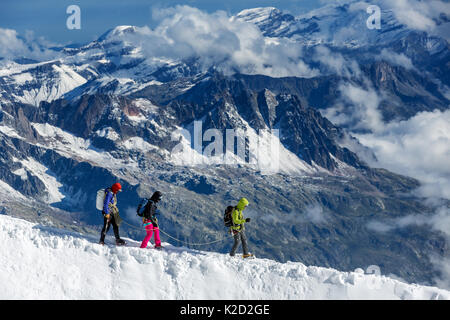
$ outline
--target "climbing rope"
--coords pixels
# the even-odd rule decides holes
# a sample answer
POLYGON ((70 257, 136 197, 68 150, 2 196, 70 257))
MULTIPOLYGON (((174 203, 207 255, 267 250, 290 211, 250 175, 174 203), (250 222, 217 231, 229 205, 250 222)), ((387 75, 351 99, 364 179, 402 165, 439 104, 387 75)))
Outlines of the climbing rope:
MULTIPOLYGON (((161 229, 159 227, 153 229, 157 229, 162 233, 168 237, 176 241, 189 245, 194 246, 198 246, 211 244, 215 243, 220 242, 231 236, 227 236, 220 239, 209 242, 201 243, 192 243, 181 240, 176 238, 165 232, 161 229)), ((122 222, 131 227, 135 229, 137 229, 142 231, 144 230, 140 227, 135 226, 129 223, 122 219, 122 222)))

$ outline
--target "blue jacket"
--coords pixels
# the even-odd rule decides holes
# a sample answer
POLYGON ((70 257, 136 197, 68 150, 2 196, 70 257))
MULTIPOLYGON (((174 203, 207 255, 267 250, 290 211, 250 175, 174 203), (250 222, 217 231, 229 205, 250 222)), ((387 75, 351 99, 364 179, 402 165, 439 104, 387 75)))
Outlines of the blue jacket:
POLYGON ((110 204, 115 205, 114 194, 110 188, 108 188, 104 190, 106 193, 103 207, 103 211, 107 214, 110 214, 110 204))

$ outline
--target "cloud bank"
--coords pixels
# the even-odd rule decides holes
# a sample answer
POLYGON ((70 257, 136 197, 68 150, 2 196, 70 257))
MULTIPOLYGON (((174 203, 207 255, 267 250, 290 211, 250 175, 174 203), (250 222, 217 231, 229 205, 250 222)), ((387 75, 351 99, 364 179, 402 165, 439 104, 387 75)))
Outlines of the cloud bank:
POLYGON ((450 110, 442 111, 435 110, 434 112, 422 112, 407 120, 386 124, 381 128, 373 133, 363 134, 354 134, 363 145, 372 149, 378 161, 369 164, 373 166, 386 168, 392 171, 419 179, 423 184, 417 192, 422 196, 429 198, 441 198, 450 199, 450 110))
POLYGON ((361 71, 358 64, 355 60, 344 57, 341 53, 332 51, 328 47, 319 45, 315 49, 314 56, 311 58, 315 61, 319 62, 324 69, 331 72, 347 78, 355 77, 360 78, 361 76, 361 71))
POLYGON ((365 88, 346 82, 341 82, 338 88, 338 90, 341 94, 340 98, 336 101, 335 105, 323 111, 323 115, 337 125, 346 127, 353 131, 363 130, 378 131, 384 129, 384 124, 381 113, 378 108, 384 97, 369 85, 365 88))
POLYGON ((387 221, 379 222, 381 221, 370 221, 367 225, 368 229, 383 233, 393 231, 397 229, 405 228, 411 226, 421 226, 425 225, 429 226, 435 230, 441 232, 446 235, 447 238, 450 239, 450 208, 444 207, 445 206, 438 208, 432 216, 416 215, 410 215, 387 221))
POLYGON ((293 211, 289 213, 284 213, 275 211, 269 214, 260 215, 262 214, 256 210, 250 208, 246 209, 245 216, 253 218, 261 219, 265 222, 271 224, 277 224, 286 225, 290 226, 298 224, 309 224, 322 225, 328 223, 331 219, 330 215, 324 211, 324 209, 321 205, 317 204, 311 204, 306 206, 303 210, 299 211, 293 211))
MULTIPOLYGON (((177 6, 173 8, 153 10, 153 18, 160 22, 154 30, 148 27, 137 28, 137 31, 131 34, 126 34, 123 39, 141 48, 147 57, 159 57, 177 61, 196 57, 203 69, 214 67, 227 74, 238 72, 249 74, 261 74, 276 77, 291 76, 312 77, 318 75, 318 71, 309 67, 302 59, 302 48, 296 43, 288 39, 279 39, 265 38, 255 25, 235 19, 222 10, 210 14, 188 6, 177 6)), ((123 35, 119 35, 120 40, 123 35)))
MULTIPOLYGON (((447 245, 450 240, 450 208, 444 205, 445 206, 438 207, 432 215, 410 215, 396 219, 392 219, 385 221, 370 221, 367 225, 367 229, 382 233, 394 232, 399 229, 414 226, 423 226, 428 227, 436 231, 443 233, 446 239, 447 245)), ((448 250, 444 249, 444 252, 442 256, 435 254, 430 254, 429 258, 434 267, 439 273, 434 279, 436 285, 441 288, 450 289, 450 258, 448 254, 448 250)))
MULTIPOLYGON (((450 3, 445 0, 425 0, 427 1, 419 0, 378 0, 366 1, 344 0, 335 0, 333 5, 336 4, 340 5, 349 4, 352 11, 364 9, 371 5, 378 5, 382 11, 389 10, 393 13, 397 21, 411 29, 429 32, 436 35, 441 35, 447 38, 449 38, 448 29, 446 35, 443 31, 441 20, 443 14, 448 16, 450 12, 450 3)), ((323 0, 319 0, 324 4, 329 4, 329 1, 323 0)))
MULTIPOLYGON (((374 231, 384 233, 393 232, 397 229, 413 226, 427 226, 436 231, 442 232, 446 238, 447 246, 450 241, 450 208, 448 202, 450 198, 450 110, 442 112, 437 110, 433 112, 421 112, 408 120, 386 124, 384 128, 372 133, 360 134, 354 134, 364 146, 369 147, 374 153, 377 159, 366 156, 365 160, 372 166, 385 168, 392 171, 416 178, 421 182, 421 186, 414 192, 419 196, 424 197, 424 201, 436 211, 431 215, 424 214, 418 215, 411 215, 389 221, 372 221, 368 223, 367 228, 374 231)), ((435 279, 436 284, 443 288, 450 288, 450 272, 448 250, 442 256, 429 256, 430 260, 436 269, 440 271, 440 276, 435 279)), ((359 150, 354 150, 359 154, 359 150)))
POLYGON ((43 38, 36 38, 33 32, 29 31, 23 37, 18 34, 17 31, 10 29, 0 28, 0 58, 11 59, 24 58, 33 59, 38 61, 52 59, 58 54, 49 48, 51 44, 43 38))
POLYGON ((394 1, 382 0, 381 5, 391 9, 393 12, 397 20, 411 29, 428 32, 431 34, 441 36, 448 40, 449 38, 448 25, 446 26, 442 24, 442 14, 449 16, 450 10, 450 3, 447 1, 429 0, 425 1, 415 0, 398 0, 394 1))

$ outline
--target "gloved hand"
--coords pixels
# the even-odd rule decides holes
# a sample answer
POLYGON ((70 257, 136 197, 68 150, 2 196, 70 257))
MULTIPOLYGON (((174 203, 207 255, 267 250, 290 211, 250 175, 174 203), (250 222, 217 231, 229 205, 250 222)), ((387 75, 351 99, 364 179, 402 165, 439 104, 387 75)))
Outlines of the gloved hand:
POLYGON ((246 218, 245 222, 246 220, 246 222, 250 222, 251 219, 250 218, 246 218))
POLYGON ((110 216, 110 214, 108 214, 104 211, 102 211, 102 213, 105 218, 109 220, 110 216))

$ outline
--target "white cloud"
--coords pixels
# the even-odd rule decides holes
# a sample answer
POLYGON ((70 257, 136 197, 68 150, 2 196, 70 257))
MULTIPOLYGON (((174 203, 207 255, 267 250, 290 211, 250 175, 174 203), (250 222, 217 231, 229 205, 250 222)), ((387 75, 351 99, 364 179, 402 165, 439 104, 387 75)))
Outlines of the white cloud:
POLYGON ((374 220, 367 223, 367 228, 374 231, 383 233, 391 231, 396 228, 390 224, 374 220))
POLYGON ((447 235, 447 236, 450 240, 450 208, 446 207, 440 207, 432 218, 430 222, 432 224, 433 228, 442 232, 447 235))
POLYGON ((307 206, 305 210, 305 214, 306 220, 311 222, 315 224, 321 224, 325 222, 326 220, 325 215, 323 211, 323 208, 319 205, 310 205, 312 206, 307 206))
MULTIPOLYGON (((449 26, 449 22, 445 23, 445 19, 442 19, 442 14, 448 17, 450 13, 450 3, 446 0, 443 1, 439 0, 375 0, 367 1, 344 0, 335 0, 330 4, 331 1, 320 1, 326 6, 317 10, 322 11, 328 7, 332 7, 345 4, 349 5, 349 11, 354 14, 363 13, 361 16, 357 17, 358 21, 356 23, 360 24, 365 22, 368 16, 365 9, 371 5, 377 5, 381 10, 381 16, 382 20, 381 29, 386 27, 385 23, 391 16, 395 19, 391 21, 397 24, 401 24, 412 30, 425 31, 430 35, 439 36, 448 40, 450 39, 449 26)), ((347 41, 352 39, 365 38, 367 35, 355 25, 346 25, 341 28, 335 29, 333 23, 328 31, 323 34, 325 38, 332 39, 336 41, 347 41)))
POLYGON ((341 93, 341 97, 334 106, 323 111, 323 115, 329 119, 334 123, 341 126, 345 126, 353 130, 365 130, 378 131, 384 127, 382 116, 378 108, 379 105, 383 98, 383 97, 372 88, 370 86, 366 89, 360 87, 349 83, 341 83, 338 88, 341 93))
POLYGON ((378 59, 384 60, 392 64, 393 65, 395 65, 403 67, 408 70, 415 69, 410 58, 409 58, 404 54, 403 53, 399 54, 385 48, 383 48, 379 56, 375 57, 378 59))
POLYGON ((209 13, 187 6, 177 6, 173 8, 155 10, 152 16, 160 22, 154 30, 148 27, 138 28, 136 33, 127 33, 119 35, 123 39, 141 47, 147 56, 177 60, 191 58, 198 58, 201 66, 205 69, 215 66, 225 73, 233 73, 238 72, 250 74, 262 74, 275 77, 292 76, 312 77, 318 74, 317 70, 311 68, 302 61, 302 49, 298 44, 288 39, 266 39, 255 25, 235 19, 223 11, 209 13))
POLYGON ((16 55, 18 51, 19 52, 25 51, 26 47, 23 41, 17 38, 17 33, 15 30, 7 29, 0 28, 0 56, 5 57, 9 57, 12 55, 16 55))
MULTIPOLYGON (((363 134, 354 134, 363 145, 371 149, 376 158, 368 157, 366 151, 362 148, 354 148, 350 145, 347 146, 358 154, 373 167, 382 167, 391 171, 416 178, 421 182, 421 186, 412 193, 425 198, 424 203, 436 209, 433 215, 411 215, 388 221, 372 221, 368 223, 367 227, 372 230, 383 233, 413 225, 428 226, 434 230, 444 233, 448 244, 450 240, 450 209, 445 201, 450 199, 450 110, 443 112, 437 110, 433 112, 421 112, 408 120, 397 122, 388 123, 375 132, 363 134)), ((450 288, 450 276, 449 259, 435 255, 429 257, 434 267, 442 273, 435 281, 438 286, 444 288, 450 288)))
POLYGON ((351 150, 357 154, 359 158, 367 163, 376 163, 377 160, 374 153, 371 149, 367 147, 362 145, 358 140, 349 133, 345 131, 342 136, 339 140, 338 142, 341 147, 345 147, 351 150))
POLYGON ((29 31, 22 37, 14 30, 10 29, 0 28, 0 57, 8 59, 21 58, 23 57, 31 59, 42 60, 54 58, 58 54, 50 49, 47 49, 50 45, 44 38, 35 38, 33 32, 29 31))
POLYGON ((436 276, 434 280, 439 288, 444 288, 448 290, 450 290, 450 258, 441 257, 434 255, 430 255, 430 259, 434 266, 439 270, 440 274, 439 276, 436 276))
POLYGON ((379 232, 389 232, 398 229, 416 225, 416 226, 420 226, 427 225, 434 229, 434 230, 439 231, 446 235, 447 238, 450 239, 450 208, 443 206, 436 209, 432 215, 409 215, 402 217, 385 221, 371 221, 367 224, 367 228, 379 232))
MULTIPOLYGON (((386 221, 371 221, 367 224, 367 228, 374 231, 382 233, 393 232, 398 229, 405 228, 411 226, 427 226, 435 230, 443 233, 448 244, 450 237, 450 208, 445 206, 438 207, 432 215, 410 215, 403 217, 386 221)), ((435 283, 438 287, 443 288, 450 289, 450 258, 445 256, 440 256, 436 253, 432 253, 429 255, 430 261, 434 267, 440 274, 434 278, 435 283)))
POLYGON ((420 196, 450 199, 450 110, 443 112, 437 110, 433 112, 421 112, 408 120, 386 124, 376 132, 365 134, 354 134, 363 145, 372 149, 378 161, 369 164, 373 166, 382 167, 398 173, 417 178, 423 184, 417 192, 420 196))
POLYGON ((321 64, 332 72, 342 76, 348 77, 355 76, 359 78, 361 75, 361 71, 358 64, 355 60, 350 60, 346 58, 341 54, 337 52, 333 52, 328 48, 324 46, 317 46, 315 49, 315 53, 312 59, 321 63, 321 64))
POLYGON ((297 211, 295 210, 289 213, 273 212, 269 214, 261 215, 257 210, 249 208, 245 210, 245 216, 248 217, 261 219, 266 222, 271 224, 276 223, 285 225, 290 226, 298 224, 312 223, 317 225, 318 224, 325 224, 330 217, 324 212, 323 207, 318 204, 307 205, 302 211, 297 211))
POLYGON ((415 0, 400 0, 392 1, 382 0, 382 5, 392 9, 397 20, 401 23, 412 29, 423 31, 433 32, 438 26, 435 19, 438 18, 441 13, 449 14, 450 10, 450 5, 448 2, 432 0, 423 1, 415 0))
POLYGON ((409 28, 421 30, 425 31, 435 27, 435 23, 429 16, 430 12, 429 8, 429 4, 423 2, 407 0, 397 0, 392 3, 393 7, 394 13, 398 21, 408 26, 409 28))

